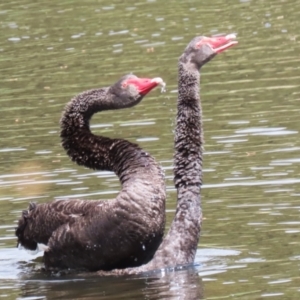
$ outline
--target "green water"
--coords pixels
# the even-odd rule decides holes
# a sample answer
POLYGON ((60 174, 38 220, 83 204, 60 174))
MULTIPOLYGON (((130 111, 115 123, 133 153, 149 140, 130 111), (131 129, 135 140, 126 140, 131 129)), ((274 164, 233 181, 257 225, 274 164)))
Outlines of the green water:
POLYGON ((0 298, 13 299, 269 299, 300 299, 300 241, 300 198, 299 85, 300 73, 299 60, 300 2, 295 0, 163 1, 39 1, 17 0, 0 2, 0 136, 0 298), (110 85, 122 75, 132 72, 141 77, 161 77, 167 82, 167 92, 162 94, 159 90, 152 92, 136 107, 122 111, 99 114, 92 119, 93 132, 113 137, 121 137, 138 143, 159 160, 166 172, 168 194, 167 211, 169 227, 175 208, 176 196, 172 181, 173 134, 176 109, 177 59, 192 37, 202 34, 209 34, 237 32, 239 45, 217 57, 202 69, 201 82, 201 95, 203 102, 205 141, 203 207, 205 220, 196 260, 200 265, 194 270, 181 270, 168 274, 152 275, 146 278, 104 278, 76 276, 47 277, 39 272, 40 261, 15 248, 14 227, 22 209, 27 207, 29 201, 46 202, 56 198, 69 197, 88 199, 112 199, 120 188, 118 180, 113 174, 96 172, 77 166, 68 159, 60 145, 59 134, 59 119, 66 102, 79 92, 92 88, 110 85))

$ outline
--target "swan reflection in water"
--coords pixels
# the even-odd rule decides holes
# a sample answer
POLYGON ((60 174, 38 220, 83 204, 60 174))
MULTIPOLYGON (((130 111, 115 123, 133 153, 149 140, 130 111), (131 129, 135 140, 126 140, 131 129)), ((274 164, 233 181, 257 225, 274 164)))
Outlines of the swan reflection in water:
POLYGON ((203 287, 203 283, 201 278, 198 274, 197 268, 191 266, 186 267, 181 270, 162 270, 156 273, 149 274, 114 277, 115 276, 103 277, 95 276, 95 274, 88 276, 73 276, 67 275, 62 277, 40 278, 41 274, 34 276, 24 276, 20 297, 37 297, 36 299, 93 299, 154 299, 175 299, 192 300, 204 298, 203 287))
POLYGON ((201 249, 197 250, 196 260, 199 264, 189 265, 184 267, 170 268, 153 271, 142 274, 118 276, 107 276, 101 277, 93 273, 51 274, 41 271, 43 265, 42 260, 41 253, 37 254, 35 259, 33 260, 31 255, 23 251, 19 251, 16 248, 0 249, 0 287, 9 286, 16 294, 16 298, 41 299, 111 299, 160 299, 204 299, 204 283, 201 278, 211 278, 212 275, 225 272, 228 268, 227 261, 231 256, 236 256, 241 253, 235 250, 215 249, 201 249))

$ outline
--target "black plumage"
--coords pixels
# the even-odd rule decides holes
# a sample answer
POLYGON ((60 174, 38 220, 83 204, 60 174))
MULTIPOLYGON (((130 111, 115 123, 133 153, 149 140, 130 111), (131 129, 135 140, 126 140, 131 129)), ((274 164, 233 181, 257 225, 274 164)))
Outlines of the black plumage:
POLYGON ((113 139, 94 135, 90 130, 89 121, 94 113, 105 110, 130 107, 140 102, 146 93, 163 81, 159 78, 151 79, 140 79, 133 75, 128 75, 123 77, 111 87, 91 90, 84 92, 72 99, 66 107, 61 120, 61 132, 62 144, 68 154, 76 163, 93 169, 114 171, 121 181, 122 189, 115 199, 108 201, 61 200, 40 204, 30 204, 29 209, 23 212, 16 231, 19 244, 28 249, 35 250, 39 244, 44 244, 44 262, 47 269, 59 268, 86 269, 91 271, 100 270, 108 270, 138 266, 151 260, 162 240, 165 222, 165 190, 164 175, 158 163, 147 153, 137 145, 123 139, 113 139))

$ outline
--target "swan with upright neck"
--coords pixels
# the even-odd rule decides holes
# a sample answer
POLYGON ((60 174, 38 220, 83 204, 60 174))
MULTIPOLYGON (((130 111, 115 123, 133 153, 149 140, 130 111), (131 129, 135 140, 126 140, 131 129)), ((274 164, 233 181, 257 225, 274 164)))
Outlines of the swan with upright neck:
POLYGON ((194 262, 201 229, 202 215, 200 191, 202 184, 203 135, 202 118, 202 110, 200 98, 200 70, 202 66, 208 62, 219 53, 237 44, 234 33, 226 36, 211 37, 199 36, 194 38, 188 45, 179 59, 178 66, 178 93, 176 127, 175 134, 174 177, 174 181, 177 192, 177 204, 175 216, 172 222, 169 230, 151 261, 143 266, 107 272, 99 271, 98 275, 112 275, 135 274, 170 267, 174 267, 180 265, 192 264, 194 262))
POLYGON ((146 152, 137 145, 122 139, 111 139, 107 137, 94 135, 90 130, 89 121, 94 113, 105 110, 127 108, 135 105, 140 102, 145 95, 158 85, 163 83, 162 78, 139 78, 134 75, 126 75, 110 87, 90 90, 77 95, 66 107, 61 120, 61 134, 62 144, 68 154, 76 163, 93 169, 114 171, 121 181, 122 189, 115 199, 108 201, 60 200, 48 203, 38 204, 31 203, 28 210, 23 211, 16 230, 19 245, 31 250, 36 250, 39 245, 43 244, 44 256, 45 269, 85 269, 91 271, 133 267, 144 264, 152 259, 163 238, 165 219, 165 190, 164 175, 158 163, 146 152))

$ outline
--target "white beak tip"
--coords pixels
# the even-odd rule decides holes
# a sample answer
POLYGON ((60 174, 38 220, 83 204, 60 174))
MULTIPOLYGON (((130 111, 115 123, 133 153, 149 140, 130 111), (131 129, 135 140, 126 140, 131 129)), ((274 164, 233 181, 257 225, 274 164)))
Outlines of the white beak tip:
POLYGON ((226 35, 226 39, 236 39, 237 35, 235 33, 231 33, 231 34, 226 35))
POLYGON ((157 83, 157 85, 160 85, 161 87, 161 92, 165 92, 166 90, 166 84, 163 80, 162 78, 158 77, 154 78, 150 81, 157 83))

